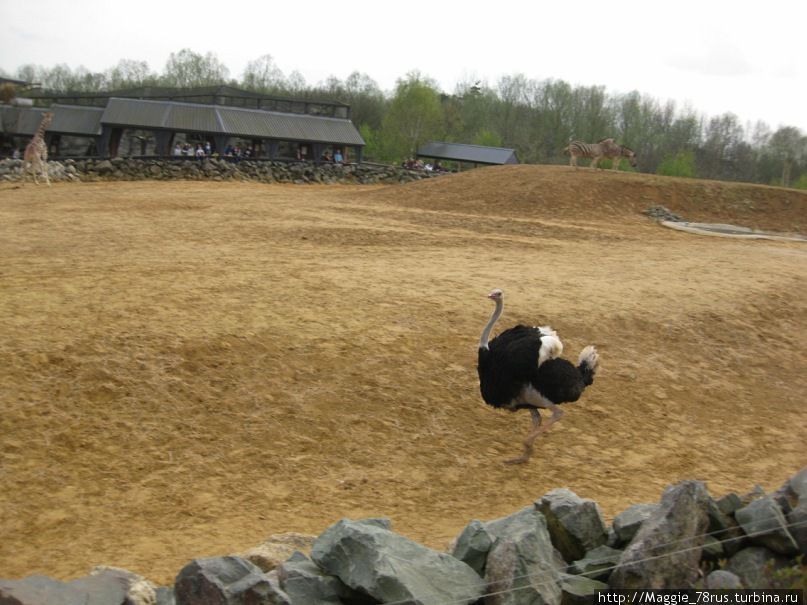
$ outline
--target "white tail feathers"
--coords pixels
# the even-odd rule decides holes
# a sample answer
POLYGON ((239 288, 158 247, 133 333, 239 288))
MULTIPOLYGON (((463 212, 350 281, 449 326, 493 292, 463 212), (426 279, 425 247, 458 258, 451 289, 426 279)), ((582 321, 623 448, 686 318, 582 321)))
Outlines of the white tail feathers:
POLYGON ((558 357, 563 353, 563 345, 560 339, 552 328, 547 326, 537 328, 541 335, 541 346, 539 352, 538 366, 540 367, 545 361, 558 357))
POLYGON ((599 365, 599 355, 594 345, 587 345, 581 352, 578 359, 578 365, 582 365, 585 364, 589 369, 592 375, 595 373, 599 365))

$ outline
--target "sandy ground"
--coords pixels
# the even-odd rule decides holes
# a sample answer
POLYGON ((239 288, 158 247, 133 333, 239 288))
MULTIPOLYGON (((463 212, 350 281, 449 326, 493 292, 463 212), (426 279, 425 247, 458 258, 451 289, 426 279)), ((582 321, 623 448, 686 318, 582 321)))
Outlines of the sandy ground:
POLYGON ((773 490, 807 462, 807 342, 807 244, 702 237, 661 228, 640 213, 649 206, 662 203, 688 220, 733 223, 754 228, 807 232, 807 195, 779 189, 549 167, 495 167, 398 187, 330 187, 188 182, 66 184, 0 188, 0 578, 42 573, 65 579, 85 574, 96 563, 125 567, 166 585, 192 557, 236 553, 284 530, 317 534, 341 517, 389 516, 397 532, 441 549, 472 519, 508 515, 554 488, 564 486, 598 501, 609 518, 634 502, 657 501, 666 485, 682 479, 705 479, 713 496, 760 485, 773 490), (478 336, 492 309, 485 295, 494 286, 506 290, 502 329, 517 322, 553 325, 564 340, 568 358, 594 342, 603 356, 602 370, 595 383, 541 442, 531 463, 516 468, 501 462, 519 453, 530 416, 495 411, 480 401, 475 367, 478 336))

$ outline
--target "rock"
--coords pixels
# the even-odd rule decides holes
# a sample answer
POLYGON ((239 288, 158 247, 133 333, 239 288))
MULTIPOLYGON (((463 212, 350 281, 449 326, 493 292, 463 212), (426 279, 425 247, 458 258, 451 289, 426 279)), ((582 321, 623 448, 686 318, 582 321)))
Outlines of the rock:
POLYGON ((797 506, 800 500, 807 501, 807 467, 804 467, 792 477, 785 482, 773 495, 773 498, 777 503, 785 514, 797 506))
POLYGON ((289 597, 293 605, 316 605, 339 604, 346 601, 355 604, 364 602, 375 603, 375 601, 351 589, 335 576, 326 575, 303 553, 297 552, 278 566, 277 570, 280 586, 289 597))
POLYGON ((613 588, 646 588, 655 589, 692 587, 698 578, 703 538, 708 525, 708 505, 710 498, 704 483, 696 481, 683 481, 665 490, 659 507, 643 524, 622 555, 619 564, 609 579, 609 585, 613 588))
POLYGON ((742 550, 729 559, 726 569, 740 578, 745 588, 770 588, 770 579, 768 574, 773 570, 787 566, 788 562, 786 558, 760 546, 752 546, 742 550))
POLYGON ((542 513, 546 520, 549 533, 553 544, 561 553, 566 561, 572 561, 583 558, 587 551, 604 544, 607 539, 607 530, 599 506, 592 499, 583 499, 564 487, 550 491, 535 503, 536 508, 542 513))
POLYGON ((156 605, 176 605, 173 588, 163 587, 159 587, 155 590, 156 600, 156 605))
POLYGON ((532 506, 504 518, 486 523, 485 528, 495 540, 487 557, 485 577, 490 595, 485 600, 486 605, 558 604, 561 600, 560 575, 564 563, 556 558, 544 516, 532 506))
POLYGON ((483 577, 485 573, 485 566, 487 555, 493 543, 493 538, 485 528, 484 524, 477 520, 472 520, 465 528, 458 538, 457 538, 451 551, 453 556, 469 565, 479 575, 483 577))
POLYGON ((561 605, 589 605, 597 602, 596 596, 599 591, 608 590, 607 584, 587 577, 567 574, 561 574, 560 582, 562 594, 561 605))
POLYGON ((110 160, 104 160, 103 161, 97 162, 94 166, 94 170, 99 174, 104 175, 109 173, 113 171, 114 167, 110 160))
MULTIPOLYGON (((709 524, 707 529, 708 535, 703 547, 712 555, 719 549, 719 556, 731 556, 744 546, 746 540, 741 529, 730 513, 724 513, 719 501, 709 500, 708 515, 709 524)), ((735 494, 737 504, 740 504, 739 499, 735 494)), ((730 505, 725 507, 730 510, 730 505)))
POLYGON ((478 574, 466 564, 447 554, 435 551, 392 532, 387 525, 374 520, 368 522, 343 519, 330 527, 315 540, 311 555, 313 560, 325 573, 337 576, 350 588, 361 591, 382 602, 403 601, 414 604, 473 603, 483 594, 485 586, 478 574))
POLYGON ((704 588, 712 590, 717 589, 742 589, 743 585, 741 579, 733 573, 723 570, 715 570, 706 577, 704 588))
POLYGON ((570 567, 571 573, 584 575, 589 578, 597 580, 606 580, 618 564, 623 551, 603 545, 588 551, 583 558, 574 562, 570 567))
POLYGON ((744 507, 735 512, 735 518, 752 543, 768 548, 776 553, 788 556, 796 555, 800 549, 786 527, 787 521, 781 509, 772 497, 767 496, 759 499, 754 500, 744 507))
POLYGON ((124 569, 105 566, 96 566, 91 573, 92 576, 105 576, 116 581, 121 585, 125 592, 127 605, 156 605, 157 601, 156 586, 144 578, 144 577, 124 569))
POLYGON ((176 605, 292 605, 289 597, 282 591, 277 580, 264 574, 261 569, 245 559, 233 556, 195 559, 182 569, 176 579, 174 590, 176 605))
POLYGON ((113 576, 104 574, 87 576, 68 582, 63 582, 44 576, 32 576, 19 580, 0 580, 0 604, 5 605, 126 605, 127 589, 113 576))
POLYGON ((764 489, 757 483, 751 491, 741 496, 740 499, 742 507, 746 506, 753 501, 762 498, 766 496, 764 489))
POLYGON ((788 482, 790 490, 796 496, 798 500, 802 500, 807 499, 807 466, 796 473, 788 482))
MULTIPOLYGON (((203 161, 166 159, 144 161, 131 158, 117 157, 109 159, 101 159, 52 161, 48 163, 48 170, 53 180, 84 180, 93 183, 98 175, 105 180, 169 179, 212 180, 216 181, 231 180, 247 181, 257 179, 266 182, 290 182, 305 184, 317 182, 330 183, 393 183, 403 180, 407 181, 438 176, 442 173, 409 173, 400 168, 364 165, 352 167, 323 164, 275 162, 265 160, 234 162, 207 158, 203 161)), ((21 181, 21 160, 0 160, 0 179, 11 181, 21 181)))
POLYGON ((309 554, 315 540, 315 536, 313 536, 291 532, 290 533, 276 534, 269 537, 265 542, 242 553, 236 555, 253 563, 266 572, 273 570, 281 563, 298 551, 309 554))
POLYGON ((659 504, 636 504, 629 507, 614 518, 613 529, 616 539, 615 543, 608 543, 609 546, 616 547, 627 544, 631 541, 643 523, 654 513, 658 510, 659 504))
POLYGON ((664 206, 663 205, 648 207, 643 214, 660 221, 664 221, 683 222, 684 220, 682 217, 674 213, 664 206))
POLYGON ((703 543, 703 559, 711 561, 716 561, 725 557, 726 555, 723 544, 720 540, 710 535, 705 535, 703 543))
POLYGON ((726 515, 733 515, 737 510, 743 506, 742 499, 734 492, 727 494, 716 501, 716 505, 721 512, 726 515))
POLYGON ((790 526, 789 530, 801 553, 807 562, 807 498, 801 498, 799 504, 788 513, 786 518, 790 526))

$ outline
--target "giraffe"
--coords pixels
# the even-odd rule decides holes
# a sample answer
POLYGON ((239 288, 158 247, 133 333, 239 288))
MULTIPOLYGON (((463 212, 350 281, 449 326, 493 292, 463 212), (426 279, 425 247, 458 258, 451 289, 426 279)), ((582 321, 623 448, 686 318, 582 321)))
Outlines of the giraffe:
POLYGON ((24 183, 26 173, 30 168, 35 184, 38 184, 37 172, 44 176, 49 187, 50 185, 47 163, 48 150, 44 138, 45 131, 52 121, 53 117, 53 112, 45 112, 34 136, 29 144, 25 147, 24 156, 23 181, 24 183))

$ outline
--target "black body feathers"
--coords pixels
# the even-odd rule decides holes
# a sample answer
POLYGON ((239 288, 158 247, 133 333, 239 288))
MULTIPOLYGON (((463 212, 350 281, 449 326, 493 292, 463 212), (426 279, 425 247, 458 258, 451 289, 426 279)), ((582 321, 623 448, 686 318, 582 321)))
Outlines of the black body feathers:
POLYGON ((538 366, 542 335, 537 328, 519 325, 505 331, 489 342, 488 348, 480 347, 478 354, 478 371, 482 398, 488 404, 497 408, 517 409, 535 407, 519 400, 522 392, 526 386, 530 385, 545 398, 556 404, 578 401, 586 386, 592 384, 595 369, 584 360, 577 366, 562 358, 550 359, 538 366))

